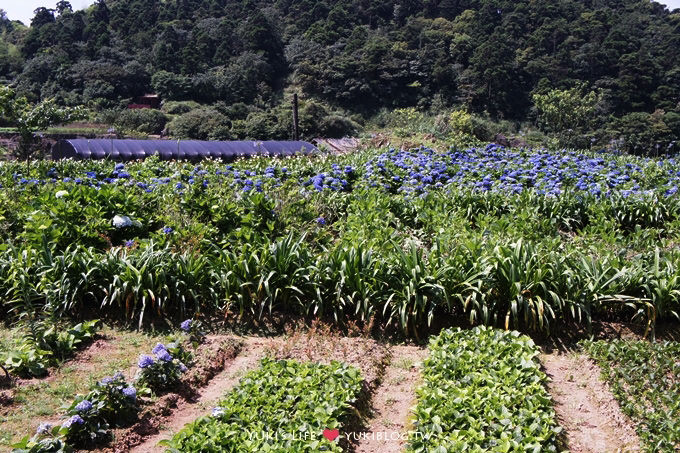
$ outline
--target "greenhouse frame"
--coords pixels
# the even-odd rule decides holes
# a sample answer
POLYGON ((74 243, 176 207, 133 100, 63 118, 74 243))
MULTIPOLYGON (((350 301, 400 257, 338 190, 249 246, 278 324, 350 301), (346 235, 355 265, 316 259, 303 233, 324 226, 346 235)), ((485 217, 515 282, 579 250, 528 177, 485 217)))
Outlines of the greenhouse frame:
POLYGON ((312 153, 319 150, 313 145, 303 141, 228 141, 152 140, 100 139, 73 139, 57 141, 52 150, 52 160, 71 159, 79 160, 94 159, 109 159, 117 161, 127 161, 143 159, 157 154, 163 160, 181 160, 198 161, 208 158, 232 161, 238 158, 262 156, 275 157, 281 157, 312 153))

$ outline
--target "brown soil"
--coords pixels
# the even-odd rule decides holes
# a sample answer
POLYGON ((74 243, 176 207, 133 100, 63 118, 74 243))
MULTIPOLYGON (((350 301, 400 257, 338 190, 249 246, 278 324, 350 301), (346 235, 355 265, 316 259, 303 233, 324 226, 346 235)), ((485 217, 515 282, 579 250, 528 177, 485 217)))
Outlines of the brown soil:
MULTIPOLYGON (((239 355, 232 359, 231 363, 215 376, 203 377, 197 382, 207 384, 203 389, 177 395, 167 395, 159 400, 155 405, 142 416, 142 420, 131 430, 121 436, 114 446, 106 451, 115 453, 130 452, 144 453, 149 452, 160 452, 165 450, 157 445, 161 440, 170 439, 174 433, 201 416, 209 414, 211 409, 219 399, 223 397, 226 392, 237 384, 241 376, 247 371, 256 367, 259 361, 265 354, 272 341, 267 339, 255 337, 244 340, 245 344, 239 355)), ((205 374, 205 369, 198 370, 187 378, 190 382, 205 374)))
POLYGON ((421 361, 427 356, 427 349, 413 346, 394 346, 391 350, 391 361, 385 371, 381 385, 377 390, 372 400, 371 411, 371 418, 367 421, 368 428, 360 433, 355 433, 351 435, 356 442, 355 453, 396 453, 402 451, 407 441, 406 437, 410 424, 409 417, 410 411, 415 403, 415 392, 420 380, 421 361))
POLYGON ((303 362, 330 363, 332 361, 338 361, 354 366, 360 370, 364 379, 365 390, 370 393, 376 389, 380 382, 389 358, 389 350, 387 346, 372 339, 364 337, 348 337, 334 331, 332 327, 326 324, 316 323, 310 328, 303 328, 298 330, 290 331, 283 341, 274 346, 272 353, 275 359, 293 359, 303 362))
POLYGON ((631 422, 622 412, 607 385, 600 379, 600 368, 587 358, 581 355, 571 355, 555 353, 542 355, 541 360, 546 373, 551 379, 549 389, 555 402, 555 408, 560 424, 565 430, 565 435, 569 450, 574 453, 631 452, 639 451, 640 442, 631 422))

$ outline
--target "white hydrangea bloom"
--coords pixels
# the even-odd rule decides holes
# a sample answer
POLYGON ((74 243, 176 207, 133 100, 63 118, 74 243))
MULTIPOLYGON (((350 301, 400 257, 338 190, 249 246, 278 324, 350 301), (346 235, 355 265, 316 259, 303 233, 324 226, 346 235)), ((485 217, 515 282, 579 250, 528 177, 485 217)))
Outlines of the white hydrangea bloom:
POLYGON ((112 221, 114 227, 117 228, 123 228, 132 226, 133 224, 132 220, 127 216, 115 215, 112 221))
POLYGON ((68 195, 68 191, 64 190, 61 190, 57 192, 56 191, 55 196, 57 198, 62 198, 68 195))

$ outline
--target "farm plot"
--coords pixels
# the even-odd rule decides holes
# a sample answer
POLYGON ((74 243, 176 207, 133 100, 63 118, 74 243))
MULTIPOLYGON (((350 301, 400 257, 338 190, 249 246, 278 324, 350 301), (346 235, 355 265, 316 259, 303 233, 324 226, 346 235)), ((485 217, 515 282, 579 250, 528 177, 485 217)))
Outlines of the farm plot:
POLYGON ((205 386, 240 350, 241 342, 228 336, 205 337, 198 322, 186 320, 178 330, 163 338, 151 338, 145 342, 135 343, 143 334, 139 333, 129 342, 126 336, 108 328, 110 334, 100 338, 76 358, 74 368, 63 366, 57 369, 46 379, 16 382, 12 391, 15 396, 14 404, 8 407, 2 427, 9 435, 6 441, 23 433, 27 433, 20 441, 17 437, 11 446, 18 452, 27 451, 41 452, 104 448, 114 440, 129 447, 139 441, 141 435, 147 435, 158 430, 159 424, 178 401, 192 399, 199 388, 205 386), (36 409, 40 425, 29 432, 23 417, 36 409), (58 397, 62 403, 61 407, 50 406, 58 397), (52 383, 55 387, 52 395, 52 383))
POLYGON ((314 156, 281 160, 263 158, 232 163, 203 162, 199 165, 150 159, 140 163, 86 162, 37 162, 26 165, 8 163, 0 168, 0 292, 5 295, 0 310, 9 311, 29 297, 37 307, 51 306, 61 315, 95 314, 145 326, 186 319, 196 313, 223 316, 237 324, 271 315, 314 317, 345 324, 353 322, 400 329, 407 336, 422 338, 433 325, 481 324, 548 333, 556 326, 575 321, 586 326, 601 318, 647 323, 651 332, 656 322, 677 319, 680 308, 680 256, 675 245, 680 242, 680 166, 675 159, 650 159, 586 152, 513 149, 493 146, 438 152, 424 148, 405 151, 375 149, 342 156, 314 156))
MULTIPOLYGON (((132 377, 136 368, 137 357, 152 348, 160 337, 139 332, 116 330, 105 326, 98 334, 93 343, 76 355, 74 359, 64 362, 57 368, 51 368, 46 378, 19 379, 14 386, 4 391, 11 397, 5 406, 0 406, 0 447, 6 447, 18 441, 25 436, 34 434, 40 423, 47 422, 57 425, 62 423, 62 406, 69 404, 78 393, 85 393, 96 382, 119 371, 123 371, 128 378, 132 377)), ((22 339, 22 333, 14 331, 12 340, 5 343, 11 349, 15 341, 22 339)))
POLYGON ((537 358, 538 350, 530 339, 515 332, 508 332, 480 327, 471 331, 449 330, 432 339, 429 346, 430 355, 423 364, 423 385, 417 390, 418 402, 414 412, 416 419, 408 452, 479 451, 528 451, 559 452, 559 435, 561 431, 557 423, 552 400, 546 389, 547 377, 541 370, 537 358))
POLYGON ((362 388, 362 378, 358 369, 336 362, 327 365, 303 363, 292 360, 281 360, 263 359, 259 369, 249 373, 240 381, 239 385, 226 396, 213 411, 211 416, 201 418, 181 430, 167 445, 182 452, 267 451, 294 451, 303 452, 326 451, 343 451, 338 443, 334 442, 350 420, 362 388))
POLYGON ((645 451, 654 452, 671 452, 680 450, 680 343, 675 342, 653 343, 642 341, 631 341, 620 340, 611 342, 600 341, 583 343, 583 347, 601 367, 603 377, 609 384, 624 413, 630 417, 636 425, 636 429, 645 451))

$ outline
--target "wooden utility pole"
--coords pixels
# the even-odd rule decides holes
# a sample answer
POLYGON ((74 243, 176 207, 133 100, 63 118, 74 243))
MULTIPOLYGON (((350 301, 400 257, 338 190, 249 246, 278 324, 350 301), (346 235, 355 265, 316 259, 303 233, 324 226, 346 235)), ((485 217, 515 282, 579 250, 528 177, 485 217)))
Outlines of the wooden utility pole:
POLYGON ((298 110, 299 108, 298 99, 298 95, 296 92, 293 97, 293 138, 295 141, 299 141, 299 114, 298 110))

